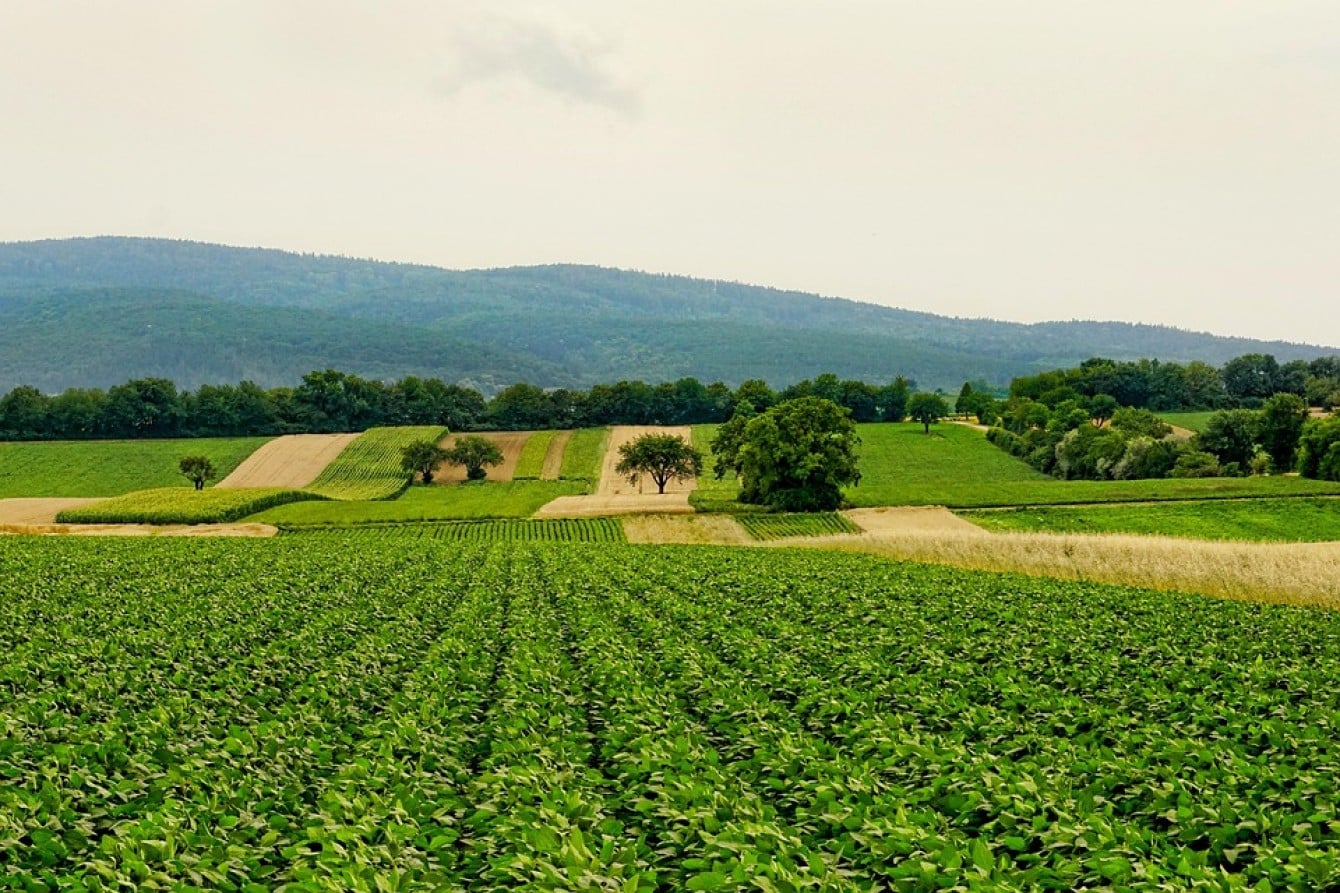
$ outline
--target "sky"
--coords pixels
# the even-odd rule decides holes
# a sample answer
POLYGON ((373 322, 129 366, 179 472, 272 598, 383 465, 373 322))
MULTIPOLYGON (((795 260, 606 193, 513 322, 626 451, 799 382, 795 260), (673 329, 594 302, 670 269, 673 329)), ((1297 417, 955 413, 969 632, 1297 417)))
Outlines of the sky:
POLYGON ((749 282, 950 315, 1015 320, 1114 319, 1340 347, 1340 4, 1332 0, 836 0, 832 3, 564 0, 544 4, 450 0, 185 0, 174 2, 44 0, 0 4, 0 242, 93 235, 157 236, 466 268, 569 262, 749 282))

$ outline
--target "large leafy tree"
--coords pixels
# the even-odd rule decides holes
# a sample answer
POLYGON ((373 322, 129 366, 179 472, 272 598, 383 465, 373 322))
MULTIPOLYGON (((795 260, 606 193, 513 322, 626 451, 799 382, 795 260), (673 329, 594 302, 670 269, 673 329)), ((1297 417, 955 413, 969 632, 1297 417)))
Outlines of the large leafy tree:
POLYGON ((1295 455, 1304 425, 1308 419, 1308 409, 1303 399, 1292 393, 1276 393, 1263 403, 1258 422, 1258 438, 1261 445, 1270 456, 1274 468, 1280 472, 1293 470, 1295 455))
POLYGON ((1222 465, 1235 464, 1241 467, 1247 467, 1254 453, 1259 429, 1260 416, 1258 412, 1246 409, 1235 409, 1217 412, 1210 416, 1201 432, 1196 438, 1199 448, 1215 455, 1222 465))
POLYGON ((401 468, 412 475, 419 474, 425 485, 431 484, 437 467, 447 458, 447 452, 437 444, 429 440, 420 440, 407 445, 402 448, 401 468))
POLYGON ((619 447, 620 460, 616 467, 616 472, 627 477, 631 484, 636 485, 644 474, 651 478, 662 495, 665 491, 665 487, 670 480, 682 480, 698 476, 703 470, 703 455, 679 436, 674 434, 647 433, 619 447))
POLYGON ((444 453, 445 460, 453 464, 465 466, 467 479, 472 481, 483 480, 487 474, 485 466, 495 466, 502 463, 504 457, 496 444, 482 436, 468 435, 457 439, 444 453))
POLYGON ((810 396, 782 402, 747 422, 735 453, 728 461, 740 476, 742 485, 741 501, 764 504, 791 511, 831 510, 842 503, 841 487, 860 482, 856 450, 860 442, 848 411, 828 400, 810 396))

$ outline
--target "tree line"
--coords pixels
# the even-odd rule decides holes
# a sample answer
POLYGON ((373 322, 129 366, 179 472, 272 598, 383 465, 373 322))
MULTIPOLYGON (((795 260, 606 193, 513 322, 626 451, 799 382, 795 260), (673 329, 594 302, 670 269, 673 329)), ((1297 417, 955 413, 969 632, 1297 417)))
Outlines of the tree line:
POLYGON ((514 384, 487 399, 477 390, 430 378, 406 377, 389 383, 329 369, 305 374, 297 387, 262 388, 251 382, 202 386, 190 392, 163 378, 137 378, 104 390, 73 388, 52 396, 30 386, 18 386, 0 398, 0 440, 62 440, 265 435, 357 431, 380 425, 442 425, 453 431, 560 429, 615 424, 695 424, 727 421, 743 402, 761 412, 782 401, 808 396, 821 397, 846 408, 854 422, 902 421, 916 382, 900 377, 879 386, 826 373, 774 391, 764 380, 747 380, 734 389, 719 381, 707 385, 692 377, 656 384, 633 380, 585 389, 543 389, 527 383, 514 384))
POLYGON ((988 432, 989 441, 1044 472, 1065 479, 1114 479, 1231 476, 1293 472, 1320 479, 1340 480, 1340 418, 1309 418, 1309 404, 1328 411, 1340 404, 1340 358, 1332 357, 1280 365, 1270 355, 1252 354, 1233 359, 1220 371, 1201 364, 1118 363, 1101 359, 1090 360, 1078 367, 1014 379, 1008 397, 1000 401, 965 384, 956 407, 993 426, 988 432), (1173 438, 1171 427, 1157 417, 1156 411, 1216 409, 1199 433, 1187 439, 1173 438))

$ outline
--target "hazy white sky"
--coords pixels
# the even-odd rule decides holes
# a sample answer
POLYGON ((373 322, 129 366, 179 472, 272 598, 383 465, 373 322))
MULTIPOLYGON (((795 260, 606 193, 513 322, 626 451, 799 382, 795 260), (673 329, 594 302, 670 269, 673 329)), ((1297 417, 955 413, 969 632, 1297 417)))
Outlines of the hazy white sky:
POLYGON ((1340 345, 1340 1, 1324 0, 872 0, 868 2, 460 2, 456 0, 229 0, 218 2, 18 0, 0 6, 0 241, 99 234, 150 235, 466 267, 574 262, 747 281, 948 314, 1022 320, 1093 318, 1156 322, 1223 333, 1340 345))

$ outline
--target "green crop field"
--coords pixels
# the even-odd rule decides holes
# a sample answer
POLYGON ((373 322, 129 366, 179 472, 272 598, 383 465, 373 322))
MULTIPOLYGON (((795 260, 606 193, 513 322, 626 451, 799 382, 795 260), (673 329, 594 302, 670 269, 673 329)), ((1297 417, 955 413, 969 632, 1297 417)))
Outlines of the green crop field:
POLYGON ((580 481, 541 481, 524 480, 507 482, 483 481, 411 487, 395 500, 335 501, 291 504, 268 510, 248 519, 285 526, 326 525, 344 526, 353 524, 527 517, 556 497, 586 493, 587 485, 580 481))
POLYGON ((513 477, 517 480, 539 480, 542 474, 544 461, 549 447, 554 438, 559 432, 555 430, 544 430, 535 432, 528 437, 522 449, 513 477))
POLYGON ((197 492, 191 487, 174 487, 138 491, 80 507, 63 510, 56 518, 61 523, 195 524, 232 522, 272 507, 308 500, 324 500, 321 496, 302 491, 278 488, 207 489, 197 492))
POLYGON ((599 479, 604 454, 609 435, 609 427, 576 429, 565 449, 560 472, 560 480, 575 480, 587 482, 592 488, 599 479))
POLYGON ((0 841, 0 874, 13 889, 566 890, 1325 890, 1340 884, 1335 678, 1340 677, 1340 614, 786 550, 427 542, 352 533, 253 541, 0 538, 0 682, 0 841))
POLYGON ((351 442, 321 473, 307 489, 332 499, 347 500, 370 500, 393 499, 408 486, 409 476, 401 467, 402 448, 416 441, 428 440, 437 443, 446 433, 446 429, 435 426, 400 426, 368 429, 351 442))
POLYGON ((186 455, 203 455, 211 459, 217 472, 217 479, 221 479, 270 438, 263 437, 116 441, 40 442, 0 442, 0 497, 95 497, 114 496, 137 490, 186 484, 178 469, 179 460, 186 455))
POLYGON ((736 520, 755 540, 773 540, 793 537, 859 533, 861 528, 841 514, 830 512, 826 513, 788 513, 772 514, 764 513, 742 514, 736 520))
POLYGON ((1216 540, 1240 540, 1294 542, 1340 541, 1340 498, 1310 498, 1192 501, 1163 504, 1099 505, 1076 507, 1042 507, 964 512, 962 516, 987 529, 1055 532, 1062 533, 1133 533, 1191 537, 1216 540))
POLYGON ((1170 424, 1196 432, 1203 431, 1206 423, 1215 411, 1199 411, 1195 412, 1158 412, 1159 417, 1170 424))
POLYGON ((620 520, 613 518, 572 518, 568 519, 519 519, 376 525, 364 526, 356 529, 342 528, 334 532, 320 528, 302 528, 286 532, 285 536, 308 536, 317 537, 333 535, 361 537, 355 541, 361 546, 381 541, 399 543, 408 540, 495 542, 606 543, 627 541, 620 520))

